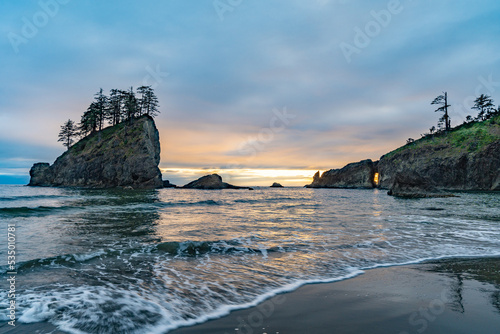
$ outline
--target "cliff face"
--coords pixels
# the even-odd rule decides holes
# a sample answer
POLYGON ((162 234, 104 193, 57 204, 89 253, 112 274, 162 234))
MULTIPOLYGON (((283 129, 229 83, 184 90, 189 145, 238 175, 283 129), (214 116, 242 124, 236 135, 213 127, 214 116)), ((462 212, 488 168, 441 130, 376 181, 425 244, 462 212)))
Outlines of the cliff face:
POLYGON ((374 178, 377 167, 377 163, 370 160, 365 160, 358 162, 349 164, 341 169, 333 169, 325 172, 319 177, 319 172, 315 175, 312 183, 305 187, 312 188, 371 188, 375 187, 374 178))
POLYGON ((377 187, 389 189, 393 186, 397 175, 404 178, 413 175, 418 175, 420 180, 425 180, 421 186, 431 185, 438 190, 463 190, 500 191, 500 115, 486 121, 470 123, 455 128, 449 132, 426 137, 404 146, 381 157, 380 161, 374 162, 367 160, 348 165, 341 169, 329 170, 319 177, 319 172, 314 176, 313 183, 305 187, 318 188, 370 188, 377 187), (374 179, 377 172, 379 177, 378 186, 374 179))
POLYGON ((152 118, 144 116, 134 120, 131 124, 124 122, 88 136, 74 145, 67 151, 55 160, 53 165, 42 163, 35 164, 30 171, 30 186, 68 186, 73 187, 96 188, 130 187, 138 189, 150 189, 162 187, 161 173, 158 167, 160 159, 160 150, 159 133, 152 118))
POLYGON ((438 136, 425 138, 405 146, 382 157, 379 163, 378 170, 380 174, 380 188, 390 188, 394 182, 397 173, 418 174, 432 182, 438 189, 451 190, 500 190, 500 124, 500 116, 495 119, 479 123, 467 124, 457 128, 449 133, 438 136))

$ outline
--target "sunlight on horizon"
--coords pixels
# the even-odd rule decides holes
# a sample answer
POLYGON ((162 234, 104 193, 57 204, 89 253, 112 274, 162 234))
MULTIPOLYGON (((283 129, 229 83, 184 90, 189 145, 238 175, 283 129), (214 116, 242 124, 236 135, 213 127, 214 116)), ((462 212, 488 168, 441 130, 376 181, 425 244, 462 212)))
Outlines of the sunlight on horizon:
POLYGON ((240 186, 269 186, 274 182, 280 183, 284 186, 297 186, 301 187, 312 182, 313 175, 318 171, 316 170, 275 169, 264 169, 252 168, 232 169, 210 168, 205 169, 201 168, 189 168, 176 167, 172 168, 160 168, 164 179, 180 186, 184 185, 203 176, 211 174, 219 174, 225 182, 240 186))

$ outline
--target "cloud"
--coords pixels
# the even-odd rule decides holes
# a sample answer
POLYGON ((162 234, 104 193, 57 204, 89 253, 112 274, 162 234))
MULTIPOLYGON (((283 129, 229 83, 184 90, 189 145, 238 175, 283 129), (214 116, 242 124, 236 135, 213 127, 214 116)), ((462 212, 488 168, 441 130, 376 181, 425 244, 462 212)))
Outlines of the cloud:
MULTIPOLYGON (((382 154, 403 144, 407 137, 417 137, 437 122, 438 117, 429 102, 444 90, 448 91, 453 106, 462 104, 465 98, 475 94, 481 76, 499 81, 500 47, 496 42, 500 27, 497 23, 500 3, 486 0, 456 4, 401 0, 403 10, 392 18, 348 64, 339 46, 341 42, 353 44, 357 28, 363 29, 374 20, 373 13, 387 9, 388 2, 328 0, 306 1, 243 2, 220 19, 210 0, 193 3, 176 0, 147 2, 102 2, 72 1, 60 7, 59 12, 15 53, 7 38, 0 39, 2 52, 0 91, 0 139, 3 145, 21 148, 22 158, 52 162, 63 149, 56 141, 60 125, 68 118, 78 120, 98 90, 142 85, 145 79, 155 85, 162 112, 157 118, 162 140, 162 167, 221 167, 237 164, 244 168, 334 168, 350 161, 368 158, 376 159, 382 154), (272 109, 285 107, 296 115, 294 121, 271 141, 260 147, 250 160, 242 147, 269 125, 272 109), (153 68, 169 74, 155 78, 150 75, 153 68)), ((0 9, 0 28, 5 36, 10 32, 22 33, 23 17, 31 18, 40 8, 39 4, 10 3, 2 2, 0 9)), ((11 159, 20 157, 17 150, 3 149, 0 153, 0 162, 7 165, 11 159)), ((460 123, 467 113, 459 110, 452 115, 454 124, 460 123)), ((499 88, 488 93, 498 100, 499 88)))

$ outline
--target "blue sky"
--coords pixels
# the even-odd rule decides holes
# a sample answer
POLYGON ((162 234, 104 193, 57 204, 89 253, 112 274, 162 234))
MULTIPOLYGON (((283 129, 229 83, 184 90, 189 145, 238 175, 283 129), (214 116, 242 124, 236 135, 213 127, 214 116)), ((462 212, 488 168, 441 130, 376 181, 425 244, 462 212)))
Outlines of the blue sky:
MULTIPOLYGON (((97 91, 149 84, 154 86, 161 105, 161 113, 156 119, 162 146, 161 165, 167 178, 183 183, 193 176, 192 170, 259 169, 282 170, 326 170, 366 158, 377 159, 383 154, 403 144, 408 137, 418 138, 439 119, 430 102, 444 90, 448 91, 452 107, 452 125, 460 124, 470 111, 471 99, 483 92, 500 102, 500 22, 500 3, 496 1, 421 1, 277 0, 273 1, 227 0, 101 1, 43 0, 39 1, 0 1, 1 57, 0 72, 0 183, 27 182, 29 169, 34 162, 52 162, 65 150, 57 140, 59 126, 69 118, 77 121, 97 91), (271 124, 277 113, 289 115, 285 122, 271 124)), ((262 182, 279 177, 267 174, 263 179, 253 178, 242 183, 262 182)))

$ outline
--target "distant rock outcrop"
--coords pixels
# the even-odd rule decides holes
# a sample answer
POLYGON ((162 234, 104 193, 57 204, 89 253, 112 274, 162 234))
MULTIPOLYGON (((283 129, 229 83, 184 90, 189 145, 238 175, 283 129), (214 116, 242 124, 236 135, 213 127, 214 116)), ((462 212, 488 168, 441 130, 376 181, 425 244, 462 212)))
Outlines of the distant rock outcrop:
POLYGON ((163 184, 160 171, 158 167, 160 159, 160 149, 159 134, 153 119, 148 116, 143 116, 130 122, 124 122, 87 136, 71 147, 54 162, 50 167, 48 163, 36 163, 30 170, 30 186, 56 186, 94 188, 112 188, 116 187, 140 189, 162 188, 163 184))
POLYGON ((318 171, 314 176, 312 184, 305 186, 311 188, 372 188, 376 186, 374 183, 374 177, 377 167, 377 163, 368 159, 355 163, 351 163, 340 169, 333 169, 325 172, 320 176, 318 171))
POLYGON ((252 190, 252 188, 235 186, 222 181, 222 177, 217 174, 213 174, 211 175, 207 175, 202 177, 183 186, 183 188, 196 189, 210 190, 225 189, 247 189, 252 190))
POLYGON ((175 185, 169 182, 171 181, 167 180, 163 180, 163 188, 177 188, 177 185, 175 185))
POLYGON ((269 187, 276 188, 284 188, 282 187, 284 186, 279 183, 275 182, 269 187))

